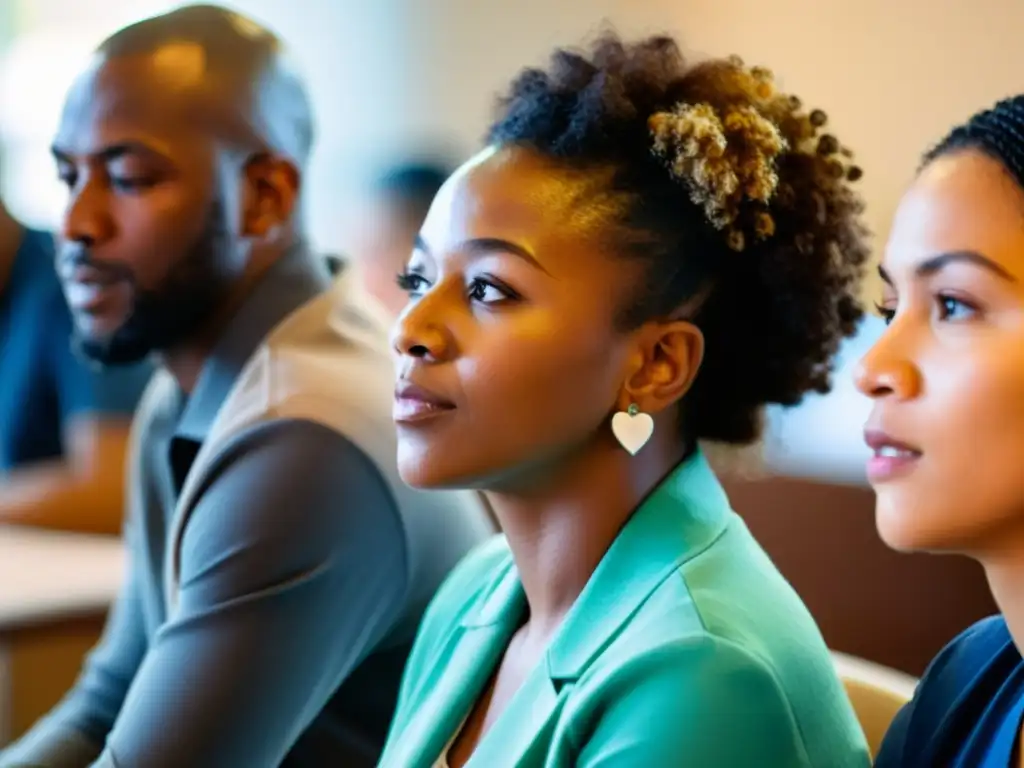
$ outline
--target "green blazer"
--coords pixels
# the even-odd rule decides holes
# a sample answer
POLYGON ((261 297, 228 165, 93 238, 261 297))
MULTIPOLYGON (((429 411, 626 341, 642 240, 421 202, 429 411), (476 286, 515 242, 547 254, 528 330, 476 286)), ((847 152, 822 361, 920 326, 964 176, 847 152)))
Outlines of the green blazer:
MULTIPOLYGON (((477 747, 469 764, 475 768, 570 768, 859 768, 871 765, 866 744, 822 638, 806 608, 731 509, 724 492, 702 455, 698 454, 676 469, 634 514, 605 555, 536 668, 477 747)), ((526 602, 508 546, 500 535, 470 554, 451 575, 427 611, 404 676, 398 706, 380 765, 386 768, 432 768, 487 683, 526 612, 526 602)))

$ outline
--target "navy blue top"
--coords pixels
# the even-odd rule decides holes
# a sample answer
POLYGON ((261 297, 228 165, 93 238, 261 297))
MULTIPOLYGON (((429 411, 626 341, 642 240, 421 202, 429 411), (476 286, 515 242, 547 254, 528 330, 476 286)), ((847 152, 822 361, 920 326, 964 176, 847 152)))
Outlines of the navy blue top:
POLYGON ((0 475, 12 468, 63 456, 63 431, 70 418, 83 414, 131 416, 151 373, 151 366, 145 364, 101 370, 78 358, 71 348, 72 321, 54 267, 54 246, 51 235, 27 229, 13 263, 7 282, 0 294, 0 475))
POLYGON ((1006 768, 1011 765, 1024 711, 1024 662, 1001 615, 977 623, 955 639, 933 660, 921 681, 912 701, 901 710, 887 733, 875 766, 879 768, 933 768, 1006 768))

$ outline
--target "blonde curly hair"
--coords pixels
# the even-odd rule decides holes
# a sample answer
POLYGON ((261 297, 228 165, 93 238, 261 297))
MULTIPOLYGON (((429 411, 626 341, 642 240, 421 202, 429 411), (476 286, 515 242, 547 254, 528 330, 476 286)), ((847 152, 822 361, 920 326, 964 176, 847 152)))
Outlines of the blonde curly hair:
MULTIPOLYGON (((746 102, 723 101, 718 107, 705 101, 695 103, 679 102, 671 110, 655 112, 648 119, 654 153, 664 161, 671 173, 687 186, 692 201, 702 207, 710 223, 726 232, 726 241, 732 250, 742 251, 751 238, 764 241, 775 233, 775 223, 769 205, 779 186, 778 160, 783 153, 817 138, 816 154, 826 158, 840 154, 851 156, 832 135, 817 136, 817 130, 827 122, 824 113, 817 111, 802 115, 800 100, 777 91, 771 71, 763 67, 747 68, 736 56, 707 66, 719 82, 729 81, 732 91, 746 95, 746 102), (784 135, 782 125, 788 128, 788 135, 784 135)), ((846 168, 837 160, 831 160, 830 173, 852 179, 860 178, 860 170, 854 166, 846 168)), ((816 199, 816 209, 823 203, 816 199)))

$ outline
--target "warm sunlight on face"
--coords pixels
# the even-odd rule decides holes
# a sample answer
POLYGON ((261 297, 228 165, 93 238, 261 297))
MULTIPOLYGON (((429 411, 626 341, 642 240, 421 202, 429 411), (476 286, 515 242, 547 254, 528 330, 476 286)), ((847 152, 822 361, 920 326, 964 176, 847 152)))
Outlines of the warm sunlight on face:
POLYGON ((866 435, 875 452, 867 471, 877 494, 877 524, 884 541, 898 549, 952 551, 980 556, 1018 540, 1024 542, 1024 223, 1024 193, 997 161, 970 149, 939 157, 925 168, 903 198, 897 213, 881 269, 885 287, 880 309, 890 322, 886 333, 862 360, 857 386, 875 401, 866 435))
POLYGON ((416 387, 406 400, 412 410, 396 412, 399 442, 398 460, 403 479, 415 486, 489 487, 532 472, 536 467, 573 453, 591 440, 613 410, 625 376, 624 367, 630 348, 627 335, 615 330, 616 310, 632 287, 629 265, 604 253, 575 211, 581 182, 528 150, 511 148, 481 153, 447 181, 432 205, 403 280, 411 300, 393 330, 400 385, 416 387), (438 401, 429 409, 423 399, 438 401))

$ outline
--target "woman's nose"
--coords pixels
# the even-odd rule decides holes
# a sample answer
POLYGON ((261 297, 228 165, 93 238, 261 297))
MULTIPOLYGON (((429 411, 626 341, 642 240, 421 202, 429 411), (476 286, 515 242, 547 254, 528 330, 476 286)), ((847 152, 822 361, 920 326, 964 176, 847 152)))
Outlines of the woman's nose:
POLYGON ((416 302, 409 304, 395 322, 392 329, 391 341, 394 352, 400 356, 423 360, 429 362, 440 362, 450 357, 453 345, 450 333, 435 315, 438 308, 432 306, 429 296, 424 296, 416 302))
POLYGON ((919 393, 921 386, 921 378, 917 367, 901 347, 893 326, 890 326, 880 339, 861 359, 854 374, 856 388, 864 395, 873 399, 892 397, 899 399, 911 399, 919 393))

